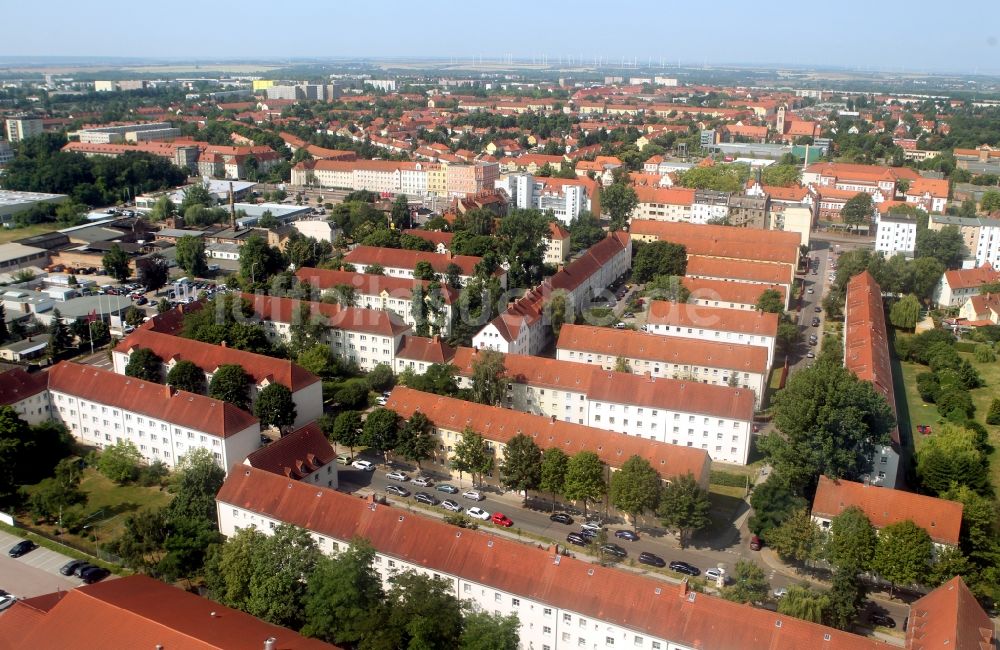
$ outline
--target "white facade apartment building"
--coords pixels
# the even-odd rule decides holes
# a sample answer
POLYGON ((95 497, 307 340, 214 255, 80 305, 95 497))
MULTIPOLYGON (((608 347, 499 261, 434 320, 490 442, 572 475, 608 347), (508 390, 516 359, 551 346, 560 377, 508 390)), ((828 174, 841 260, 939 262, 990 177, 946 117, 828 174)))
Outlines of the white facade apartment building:
POLYGON ((1000 282, 1000 272, 996 271, 990 262, 976 268, 968 269, 949 270, 943 274, 935 291, 934 302, 940 307, 946 308, 959 307, 963 305, 967 299, 980 294, 982 285, 1000 282))
POLYGON ((772 367, 774 360, 779 319, 777 314, 767 312, 707 307, 686 303, 653 300, 649 304, 646 329, 649 333, 669 337, 758 346, 767 350, 767 368, 772 367))
POLYGON ((205 385, 209 384, 214 373, 223 365, 240 365, 253 381, 249 391, 251 403, 255 402, 261 390, 271 383, 281 384, 290 390, 296 410, 296 417, 292 426, 298 429, 322 415, 322 383, 319 377, 290 361, 171 335, 141 327, 121 341, 112 353, 113 368, 115 373, 124 375, 132 353, 140 349, 149 349, 162 360, 162 373, 161 378, 165 379, 171 369, 178 363, 185 360, 192 362, 205 373, 205 385))
POLYGON ((692 212, 695 196, 695 190, 687 188, 668 188, 645 186, 635 187, 638 202, 630 218, 634 220, 648 220, 674 222, 689 222, 692 218, 692 212))
POLYGON ((333 556, 348 548, 351 539, 364 538, 375 548, 374 567, 386 585, 392 575, 406 570, 445 580, 453 596, 474 609, 500 615, 517 615, 521 648, 537 650, 572 650, 599 648, 627 648, 631 650, 694 650, 698 648, 740 648, 746 650, 813 647, 834 650, 877 650, 882 642, 688 590, 686 582, 675 585, 616 568, 604 567, 558 553, 558 547, 545 548, 522 544, 499 532, 464 530, 409 511, 287 479, 264 471, 240 466, 230 473, 216 498, 220 533, 233 537, 240 529, 252 527, 267 535, 283 523, 307 530, 323 553, 333 556))
POLYGON ((6 126, 7 138, 11 143, 21 141, 34 136, 39 135, 43 132, 43 123, 42 119, 28 116, 14 116, 6 119, 6 126))
POLYGON ((0 406, 10 406, 18 416, 30 425, 36 425, 51 419, 49 395, 47 391, 47 375, 43 373, 30 374, 18 366, 0 374, 0 406))
POLYGON ((883 214, 879 213, 876 217, 876 229, 875 250, 884 254, 887 258, 898 254, 902 254, 911 259, 914 253, 917 228, 916 220, 904 215, 883 214))
POLYGON ((767 368, 767 350, 761 347, 691 339, 680 340, 635 331, 567 324, 562 327, 557 345, 557 359, 598 365, 606 370, 613 370, 619 359, 624 359, 634 373, 649 373, 654 377, 681 379, 715 385, 739 387, 752 390, 755 396, 755 407, 759 408, 766 385, 767 368))
MULTIPOLYGON (((383 268, 385 275, 400 278, 413 279, 416 266, 421 261, 429 263, 436 274, 444 278, 452 264, 459 268, 458 279, 462 286, 468 283, 475 274, 475 268, 482 258, 471 256, 433 253, 429 252, 366 246, 362 245, 354 248, 344 258, 344 262, 353 266, 358 273, 365 273, 370 266, 377 265, 383 268)), ((506 272, 496 271, 502 287, 506 287, 506 272)))
POLYGON ((122 441, 132 442, 148 463, 159 461, 172 468, 189 452, 198 448, 207 449, 224 470, 241 461, 260 446, 260 427, 257 418, 225 402, 88 366, 63 361, 50 370, 48 385, 53 417, 65 425, 73 436, 83 444, 103 449, 122 441))
POLYGON ((557 186, 547 186, 544 181, 539 181, 530 173, 513 173, 502 177, 494 183, 496 188, 504 190, 518 209, 538 209, 544 211, 551 210, 559 221, 567 225, 583 210, 590 210, 591 202, 583 184, 562 183, 557 186))
MULTIPOLYGON (((610 371, 577 362, 512 354, 505 355, 505 375, 508 379, 504 406, 515 410, 665 443, 704 450, 713 460, 746 465, 751 444, 754 397, 750 390, 610 371)), ((479 351, 469 348, 459 348, 451 361, 459 370, 461 387, 471 387, 472 365, 479 351)))
POLYGON ((326 326, 326 341, 334 353, 343 360, 358 365, 362 370, 369 371, 378 365, 385 364, 391 368, 395 367, 395 352, 399 348, 403 335, 411 328, 404 324, 394 315, 385 311, 357 308, 344 308, 336 305, 269 296, 243 294, 261 321, 261 325, 269 338, 287 343, 292 339, 292 326, 301 316, 301 310, 304 306, 314 316, 324 318, 326 326))
MULTIPOLYGON (((423 288, 426 292, 430 283, 426 281, 352 272, 321 269, 307 267, 296 270, 296 275, 301 282, 307 282, 324 296, 336 294, 335 287, 351 287, 355 293, 355 306, 359 308, 379 310, 390 312, 412 327, 417 325, 413 310, 413 297, 415 288, 423 288)), ((459 293, 455 290, 442 283, 439 299, 427 298, 428 303, 433 303, 433 309, 440 311, 441 334, 450 335, 455 306, 459 293)))

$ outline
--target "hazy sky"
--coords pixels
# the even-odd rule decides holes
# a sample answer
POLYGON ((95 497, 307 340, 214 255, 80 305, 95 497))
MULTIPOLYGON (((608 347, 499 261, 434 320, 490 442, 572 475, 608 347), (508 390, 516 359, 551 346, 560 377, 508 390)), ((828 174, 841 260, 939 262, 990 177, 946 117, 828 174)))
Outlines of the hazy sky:
POLYGON ((622 58, 690 63, 794 64, 863 67, 912 71, 1000 72, 1000 1, 856 0, 820 3, 721 1, 712 2, 575 0, 421 1, 370 0, 349 2, 334 0, 191 2, 154 3, 113 1, 48 0, 44 3, 8 0, 3 9, 4 35, 0 42, 0 56, 128 56, 219 59, 345 56, 496 57, 508 55, 519 58, 547 55, 550 62, 571 55, 592 63, 596 56, 620 64, 622 58))

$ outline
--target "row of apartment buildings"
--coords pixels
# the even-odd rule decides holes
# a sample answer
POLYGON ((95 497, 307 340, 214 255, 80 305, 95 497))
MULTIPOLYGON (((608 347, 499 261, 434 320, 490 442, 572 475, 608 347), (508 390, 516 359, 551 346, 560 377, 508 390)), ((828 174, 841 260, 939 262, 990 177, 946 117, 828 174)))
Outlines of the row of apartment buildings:
POLYGON ((293 167, 291 173, 291 183, 295 185, 354 190, 365 190, 379 193, 402 194, 416 198, 429 196, 458 197, 493 189, 499 177, 499 163, 478 161, 473 164, 460 164, 425 162, 405 162, 364 160, 346 161, 325 159, 302 161, 293 167))
POLYGON ((61 150, 92 156, 116 157, 131 152, 140 152, 162 157, 193 175, 232 179, 244 179, 252 169, 262 174, 283 160, 280 154, 267 146, 239 146, 211 145, 186 138, 174 138, 169 142, 147 141, 140 139, 137 143, 69 142, 61 150))

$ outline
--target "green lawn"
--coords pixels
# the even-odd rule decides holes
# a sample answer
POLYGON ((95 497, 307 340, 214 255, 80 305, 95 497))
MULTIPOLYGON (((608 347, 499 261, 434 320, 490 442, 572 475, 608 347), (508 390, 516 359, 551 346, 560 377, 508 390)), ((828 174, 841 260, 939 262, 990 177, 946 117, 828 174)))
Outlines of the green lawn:
POLYGON ((59 225, 52 223, 45 223, 41 224, 36 224, 20 228, 10 228, 0 227, 0 244, 7 243, 13 240, 29 237, 56 230, 59 225))
MULTIPOLYGON (((1000 395, 1000 362, 982 363, 976 362, 972 353, 959 353, 961 357, 968 360, 977 370, 985 382, 985 386, 969 391, 976 409, 974 419, 985 426, 989 432, 991 444, 994 450, 991 455, 991 479, 994 485, 1000 485, 1000 427, 986 424, 985 419, 992 400, 1000 395)), ((930 370, 926 367, 912 362, 900 362, 905 390, 906 407, 911 425, 915 449, 918 451, 928 437, 916 432, 917 425, 939 426, 944 423, 933 404, 924 403, 916 389, 916 375, 930 370)))
MULTIPOLYGON (((82 507, 83 519, 90 528, 79 535, 66 533, 62 535, 67 541, 83 547, 90 547, 94 544, 88 537, 93 531, 97 538, 97 543, 103 545, 115 538, 122 532, 126 520, 129 515, 139 511, 164 506, 170 501, 171 495, 158 487, 144 487, 136 485, 119 486, 105 477, 92 467, 87 467, 80 487, 87 495, 87 501, 82 507)), ((36 527, 51 534, 56 528, 50 525, 40 525, 36 527)))

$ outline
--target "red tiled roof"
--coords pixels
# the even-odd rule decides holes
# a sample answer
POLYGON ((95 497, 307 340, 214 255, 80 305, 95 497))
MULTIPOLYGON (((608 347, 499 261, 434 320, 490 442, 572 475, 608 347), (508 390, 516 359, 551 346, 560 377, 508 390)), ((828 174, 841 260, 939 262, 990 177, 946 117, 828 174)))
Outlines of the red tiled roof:
POLYGON ((298 480, 332 462, 337 455, 317 423, 313 422, 255 451, 248 456, 245 463, 253 467, 298 480))
POLYGON ((725 258, 781 263, 793 265, 798 262, 800 237, 797 233, 741 228, 731 226, 637 219, 630 222, 630 232, 634 235, 652 236, 658 239, 684 245, 689 256, 696 255, 725 258))
POLYGON ((993 622, 979 604, 961 577, 956 576, 911 605, 906 633, 906 647, 910 650, 939 650, 944 647, 950 650, 994 650, 996 639, 993 622))
MULTIPOLYGON (((325 290, 341 285, 354 287, 361 295, 379 295, 385 292, 391 297, 410 300, 414 288, 420 286, 426 289, 430 283, 429 281, 393 276, 360 273, 354 272, 304 267, 296 270, 296 276, 300 281, 305 282, 318 289, 325 290)), ((441 285, 442 298, 446 304, 450 304, 458 298, 458 292, 449 286, 441 285)))
POLYGON ((302 305, 307 306, 311 317, 319 316, 325 319, 327 325, 332 328, 371 333, 387 336, 394 336, 410 329, 409 325, 405 324, 399 316, 392 312, 383 310, 354 307, 344 307, 339 305, 312 301, 306 301, 260 294, 250 294, 242 293, 242 298, 247 301, 257 316, 264 320, 285 323, 291 323, 298 319, 302 305))
POLYGON ((239 466, 231 471, 216 501, 301 527, 343 542, 358 537, 367 539, 379 553, 410 563, 579 614, 598 622, 605 622, 693 648, 720 650, 778 649, 783 650, 876 650, 890 647, 881 642, 779 614, 687 590, 686 583, 678 586, 623 570, 597 565, 482 531, 459 530, 440 521, 386 505, 376 505, 336 491, 295 482, 265 472, 239 466))
POLYGON ((315 376, 293 362, 232 348, 161 333, 139 328, 116 345, 115 352, 127 353, 137 348, 149 348, 167 364, 171 359, 178 361, 189 360, 207 373, 213 373, 220 365, 241 365, 259 386, 264 380, 280 383, 294 392, 319 381, 319 377, 315 376))
POLYGON ((259 422, 257 418, 227 402, 118 374, 91 366, 65 361, 48 370, 48 390, 69 394, 81 399, 116 407, 196 430, 216 435, 224 438, 243 431, 259 422))
MULTIPOLYGON (((656 204, 692 206, 695 196, 695 190, 687 188, 665 188, 657 186, 645 185, 639 185, 634 187, 637 197, 638 203, 643 204, 656 204)), ((634 220, 633 223, 637 223, 642 220, 634 220)))
POLYGON ((961 503, 894 489, 883 488, 845 480, 834 480, 821 475, 812 507, 812 515, 832 518, 854 505, 862 510, 876 529, 908 520, 927 531, 932 540, 938 543, 958 546, 963 507, 961 503))
POLYGON ((766 290, 771 289, 778 292, 784 302, 786 291, 786 286, 781 284, 767 285, 748 282, 738 282, 726 280, 705 278, 698 278, 687 276, 682 279, 682 283, 691 293, 691 300, 710 300, 738 304, 755 305, 761 294, 766 290))
MULTIPOLYGON (((513 381, 564 391, 582 392, 594 400, 689 412, 741 420, 749 420, 753 417, 754 400, 752 392, 743 389, 628 373, 609 371, 590 364, 527 355, 505 354, 505 376, 513 381)), ((472 364, 478 353, 474 348, 457 348, 453 362, 460 375, 472 377, 472 364)))
POLYGON ((687 277, 699 277, 725 280, 729 279, 745 281, 760 284, 776 284, 790 286, 794 278, 794 267, 788 265, 774 264, 741 259, 727 259, 689 255, 686 271, 687 277))
POLYGON ((824 176, 837 178, 841 182, 854 180, 873 182, 881 180, 892 181, 904 179, 913 181, 921 177, 914 170, 904 167, 895 168, 871 165, 844 163, 820 162, 809 165, 806 169, 806 173, 817 174, 824 176))
POLYGON ((1000 272, 994 270, 989 262, 979 267, 971 269, 963 269, 946 271, 945 278, 952 290, 959 289, 973 288, 986 283, 991 283, 1000 281, 1000 272))
POLYGON ((397 386, 391 393, 386 406, 408 419, 416 410, 422 412, 437 428, 460 432, 468 426, 487 439, 504 444, 520 433, 530 436, 540 448, 558 447, 571 456, 581 451, 590 451, 598 455, 604 463, 611 467, 619 467, 634 454, 644 457, 665 479, 691 472, 700 483, 706 481, 710 462, 709 455, 703 450, 678 446, 564 421, 432 394, 397 386))
POLYGON ((429 262, 436 273, 445 274, 449 265, 455 263, 461 270, 462 275, 472 276, 476 265, 482 260, 478 257, 458 255, 442 254, 429 252, 366 246, 358 246, 349 252, 344 258, 344 262, 350 264, 361 264, 365 265, 378 264, 385 268, 401 268, 411 270, 415 268, 418 262, 423 261, 429 262))
POLYGON ((733 332, 754 335, 776 337, 779 319, 777 314, 765 312, 734 309, 707 307, 689 303, 681 303, 653 300, 650 304, 647 319, 647 323, 670 326, 688 327, 733 332))
POLYGON ((921 177, 912 181, 906 193, 909 196, 922 196, 926 193, 935 198, 948 198, 949 192, 949 181, 945 179, 931 179, 921 177))
POLYGON ((562 240, 570 238, 570 232, 563 227, 559 222, 553 221, 549 223, 549 232, 547 236, 551 239, 556 240, 562 240))
POLYGON ((450 363, 455 354, 455 349, 450 346, 438 336, 432 338, 406 335, 403 339, 400 348, 395 355, 397 359, 408 361, 418 361, 441 364, 450 363))
POLYGON ((18 602, 0 618, 0 645, 6 648, 41 650, 104 650, 108 648, 183 648, 189 650, 261 650, 269 637, 277 639, 276 650, 335 650, 336 646, 302 636, 289 629, 270 624, 239 611, 141 575, 135 575, 78 587, 70 591, 48 610, 30 617, 10 617, 15 612, 33 611, 28 601, 18 602))
POLYGON ((13 368, 0 374, 0 406, 12 405, 46 390, 48 381, 45 373, 38 373, 30 374, 20 368, 13 368))
POLYGON ((449 232, 410 228, 402 231, 402 234, 414 236, 425 240, 435 245, 443 245, 448 248, 455 234, 449 232))

